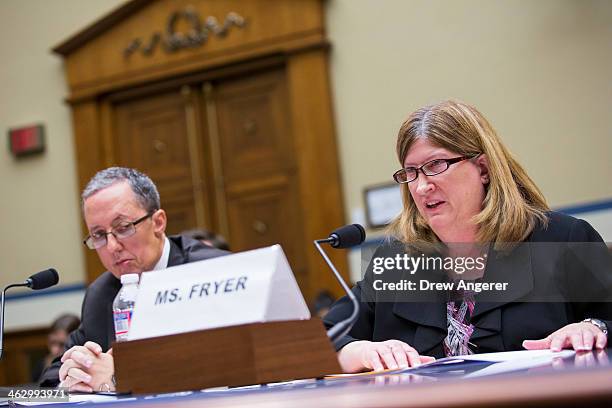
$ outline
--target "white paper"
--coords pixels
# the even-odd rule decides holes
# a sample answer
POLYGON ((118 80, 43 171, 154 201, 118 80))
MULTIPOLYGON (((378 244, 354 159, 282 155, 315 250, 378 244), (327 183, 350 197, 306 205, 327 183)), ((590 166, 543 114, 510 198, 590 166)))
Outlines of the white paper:
POLYGON ((454 364, 459 364, 465 361, 481 361, 495 363, 468 374, 461 378, 471 378, 522 370, 540 366, 545 366, 551 364, 554 359, 571 357, 575 354, 575 350, 563 350, 559 352, 553 352, 549 350, 522 350, 517 351, 490 353, 454 356, 440 359, 429 363, 403 370, 402 372, 409 372, 418 370, 425 367, 431 367, 447 365, 449 370, 452 370, 454 364))
POLYGON ((78 394, 69 394, 69 402, 64 401, 50 402, 20 401, 15 402, 15 406, 39 406, 43 405, 64 404, 72 404, 76 405, 84 403, 92 402, 94 403, 115 401, 120 399, 121 402, 135 400, 137 399, 134 397, 125 398, 125 397, 120 398, 114 395, 100 394, 90 393, 92 394, 80 393, 78 394))
POLYGON ((465 360, 471 360, 495 362, 504 362, 521 361, 546 358, 552 361, 553 358, 564 358, 572 356, 575 354, 575 350, 563 350, 559 352, 553 352, 547 349, 548 350, 525 350, 505 352, 489 353, 476 354, 464 356, 457 356, 457 358, 461 358, 465 360))
MULTIPOLYGON (((559 352, 553 352, 549 350, 526 350, 501 353, 489 353, 487 361, 494 361, 496 363, 477 371, 468 374, 463 378, 472 378, 505 373, 543 366, 548 366, 557 358, 561 359, 573 356, 576 352, 573 350, 563 350, 559 352)), ((476 356, 467 356, 476 358, 476 356)))

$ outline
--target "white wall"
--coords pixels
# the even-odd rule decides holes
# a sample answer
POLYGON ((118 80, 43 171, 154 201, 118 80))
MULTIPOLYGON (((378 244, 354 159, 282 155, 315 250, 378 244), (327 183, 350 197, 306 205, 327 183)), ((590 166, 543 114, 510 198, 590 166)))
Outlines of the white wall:
MULTIPOLYGON (((332 44, 331 69, 343 184, 347 214, 358 214, 363 206, 361 192, 364 186, 391 180, 390 175, 399 167, 394 156, 394 141, 401 121, 409 112, 425 104, 453 96, 474 104, 489 118, 555 207, 612 198, 612 135, 609 117, 612 104, 612 2, 605 0, 377 0, 329 0, 325 2, 329 38, 332 44)), ((48 151, 42 156, 16 161, 9 155, 6 140, 0 146, 0 286, 36 271, 53 265, 61 272, 63 284, 85 280, 71 122, 68 108, 62 101, 67 94, 61 58, 51 54, 49 49, 124 1, 120 0, 1 0, 0 5, 0 133, 4 139, 9 127, 38 122, 46 124, 48 151)))
POLYGON ((116 0, 1 0, 0 5, 0 53, 2 60, 0 67, 0 134, 3 140, 0 144, 0 246, 0 286, 22 279, 39 270, 54 266, 60 273, 62 283, 82 282, 84 278, 84 260, 81 247, 80 213, 76 178, 71 119, 68 107, 62 100, 68 95, 61 58, 51 54, 50 49, 122 1, 116 0), (47 150, 43 155, 19 160, 13 159, 7 147, 7 129, 32 123, 45 124, 47 150))

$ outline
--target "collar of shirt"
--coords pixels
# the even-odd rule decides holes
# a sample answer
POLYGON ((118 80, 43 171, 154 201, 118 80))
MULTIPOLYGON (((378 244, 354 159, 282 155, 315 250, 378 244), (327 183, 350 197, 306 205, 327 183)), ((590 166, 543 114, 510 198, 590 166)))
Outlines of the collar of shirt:
POLYGON ((164 248, 163 246, 162 254, 160 258, 154 267, 153 270, 159 270, 164 269, 168 267, 168 263, 170 250, 170 243, 168 238, 164 236, 164 248))

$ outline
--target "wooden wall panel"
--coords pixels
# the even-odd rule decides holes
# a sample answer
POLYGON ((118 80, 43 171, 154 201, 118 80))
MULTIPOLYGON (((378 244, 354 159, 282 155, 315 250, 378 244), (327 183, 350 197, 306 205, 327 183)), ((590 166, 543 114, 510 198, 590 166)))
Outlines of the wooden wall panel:
POLYGON ((24 384, 32 382, 32 374, 37 365, 48 353, 47 338, 48 328, 40 328, 6 333, 4 337, 4 350, 2 359, 0 362, 0 385, 5 386, 24 384))
MULTIPOLYGON (((75 149, 77 157, 77 162, 79 186, 79 202, 80 200, 80 194, 91 177, 99 170, 109 165, 109 159, 105 140, 102 133, 103 126, 101 112, 105 110, 98 105, 96 101, 88 101, 72 105, 72 114, 74 134, 75 149)), ((102 266, 95 251, 83 247, 85 251, 85 256, 87 276, 87 280, 91 281, 105 270, 102 266)), ((88 235, 87 229, 80 213, 78 218, 81 220, 82 232, 83 237, 88 235)))
MULTIPOLYGON (((331 95, 327 69, 325 50, 313 50, 293 55, 288 62, 288 77, 294 137, 296 147, 300 188, 300 199, 303 215, 307 221, 304 242, 311 242, 316 239, 326 238, 333 229, 344 224, 344 205, 341 188, 341 182, 331 102, 331 95)), ((321 287, 330 288, 338 297, 344 293, 315 248, 308 252, 308 268, 310 272, 311 287, 321 287)), ((341 250, 329 250, 329 255, 343 275, 348 281, 348 267, 346 253, 341 250)))
POLYGON ((287 104, 288 100, 284 70, 280 68, 221 83, 215 93, 218 117, 219 133, 224 136, 220 139, 221 157, 223 164, 223 172, 226 182, 231 183, 295 169, 292 137, 287 104))
POLYGON ((296 164, 293 140, 293 131, 291 127, 285 69, 282 65, 241 77, 219 81, 214 95, 218 120, 220 155, 228 213, 229 237, 232 247, 240 251, 281 243, 304 294, 309 294, 309 283, 305 262, 305 253, 310 249, 302 242, 304 221, 299 204, 299 186, 295 174, 296 164))
POLYGON ((228 206, 228 216, 232 248, 240 251, 264 247, 280 243, 288 259, 292 270, 305 297, 309 298, 311 293, 310 283, 305 262, 306 254, 309 250, 302 240, 304 220, 301 216, 297 190, 294 177, 280 177, 255 183, 248 187, 241 187, 229 192, 227 200, 228 206))

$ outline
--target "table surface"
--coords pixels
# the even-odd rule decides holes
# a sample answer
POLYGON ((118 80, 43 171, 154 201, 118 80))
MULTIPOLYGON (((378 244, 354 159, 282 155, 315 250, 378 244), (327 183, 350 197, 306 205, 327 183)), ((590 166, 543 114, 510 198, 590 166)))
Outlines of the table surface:
POLYGON ((516 406, 520 405, 539 406, 586 406, 590 408, 598 406, 612 406, 612 348, 597 352, 582 352, 570 357, 554 360, 552 364, 501 374, 476 378, 463 378, 477 368, 473 366, 442 373, 424 370, 413 373, 383 374, 324 380, 304 380, 292 382, 221 390, 212 390, 156 396, 140 396, 114 402, 111 406, 115 408, 158 407, 192 408, 199 407, 236 407, 240 406, 261 407, 435 407, 516 406))

